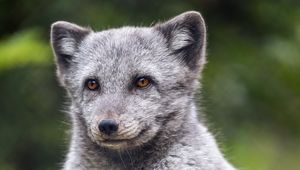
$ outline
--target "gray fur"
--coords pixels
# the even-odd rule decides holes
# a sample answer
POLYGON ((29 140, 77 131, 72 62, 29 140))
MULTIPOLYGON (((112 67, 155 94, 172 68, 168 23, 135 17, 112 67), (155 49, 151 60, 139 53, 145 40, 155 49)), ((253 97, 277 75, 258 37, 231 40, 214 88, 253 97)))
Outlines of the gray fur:
POLYGON ((97 32, 69 23, 61 21, 52 24, 51 41, 56 60, 58 78, 67 91, 71 100, 70 113, 72 120, 72 137, 68 155, 63 169, 68 170, 103 169, 172 169, 230 170, 234 169, 224 158, 217 146, 214 138, 204 125, 197 120, 197 114, 195 104, 194 95, 199 85, 198 78, 205 62, 205 48, 206 34, 204 21, 198 12, 186 12, 166 22, 158 24, 152 27, 125 27, 97 32), (97 128, 99 121, 107 118, 116 120, 119 124, 119 128, 116 134, 112 136, 104 136, 97 128), (132 85, 136 76, 150 76, 153 80, 150 86, 144 89, 139 89, 132 85), (87 78, 94 78, 99 81, 100 87, 97 91, 90 91, 83 87, 87 78), (110 140, 123 140, 110 143, 110 140))

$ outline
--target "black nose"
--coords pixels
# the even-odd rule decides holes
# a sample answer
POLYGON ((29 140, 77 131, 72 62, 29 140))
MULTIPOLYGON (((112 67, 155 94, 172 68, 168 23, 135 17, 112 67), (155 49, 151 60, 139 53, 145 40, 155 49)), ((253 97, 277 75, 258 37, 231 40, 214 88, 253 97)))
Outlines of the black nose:
POLYGON ((118 130, 118 126, 117 122, 113 119, 105 119, 103 120, 99 123, 98 127, 100 131, 101 132, 107 135, 110 135, 118 130))

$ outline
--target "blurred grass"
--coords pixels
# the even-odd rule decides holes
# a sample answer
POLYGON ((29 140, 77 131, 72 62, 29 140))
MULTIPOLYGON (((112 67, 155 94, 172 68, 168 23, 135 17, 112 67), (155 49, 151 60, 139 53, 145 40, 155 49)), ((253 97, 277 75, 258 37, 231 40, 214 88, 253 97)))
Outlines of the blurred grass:
POLYGON ((299 163, 300 149, 298 145, 300 141, 299 139, 292 140, 288 138, 281 137, 273 134, 268 130, 257 127, 253 127, 253 125, 246 127, 240 127, 243 129, 234 138, 228 139, 228 143, 225 144, 229 147, 227 150, 228 154, 234 164, 242 170, 285 170, 283 169, 292 170, 299 170, 299 163))

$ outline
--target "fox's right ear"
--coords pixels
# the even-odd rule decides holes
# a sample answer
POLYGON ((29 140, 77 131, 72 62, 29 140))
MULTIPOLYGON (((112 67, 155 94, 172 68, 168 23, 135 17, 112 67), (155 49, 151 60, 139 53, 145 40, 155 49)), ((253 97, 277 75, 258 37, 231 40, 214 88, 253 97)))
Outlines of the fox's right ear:
POLYGON ((78 48, 83 39, 90 33, 92 32, 92 30, 78 26, 78 25, 63 21, 59 21, 54 23, 53 23, 51 27, 51 43, 53 51, 56 57, 57 70, 59 75, 64 74, 71 64, 74 54, 78 48))
POLYGON ((166 40, 168 48, 172 51, 172 53, 176 55, 192 70, 202 70, 203 66, 205 63, 206 34, 206 29, 204 20, 199 12, 193 11, 188 11, 177 16, 163 23, 160 23, 154 26, 155 29, 162 33, 162 34, 166 40))

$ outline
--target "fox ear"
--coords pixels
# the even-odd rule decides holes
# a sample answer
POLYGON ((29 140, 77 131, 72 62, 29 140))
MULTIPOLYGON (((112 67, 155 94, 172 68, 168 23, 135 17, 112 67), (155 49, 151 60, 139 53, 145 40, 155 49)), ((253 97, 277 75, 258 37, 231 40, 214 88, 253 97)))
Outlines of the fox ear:
POLYGON ((178 56, 186 64, 193 70, 199 70, 205 62, 206 34, 206 30, 204 21, 200 13, 193 11, 189 11, 191 12, 186 12, 175 17, 163 23, 158 24, 154 27, 163 34, 167 41, 168 48, 172 51, 172 53, 178 56))
POLYGON ((56 62, 59 74, 67 70, 70 65, 73 58, 74 54, 78 48, 83 39, 91 32, 92 32, 90 29, 84 28, 74 24, 63 21, 60 21, 53 23, 51 27, 51 43, 53 51, 56 57, 56 62))

